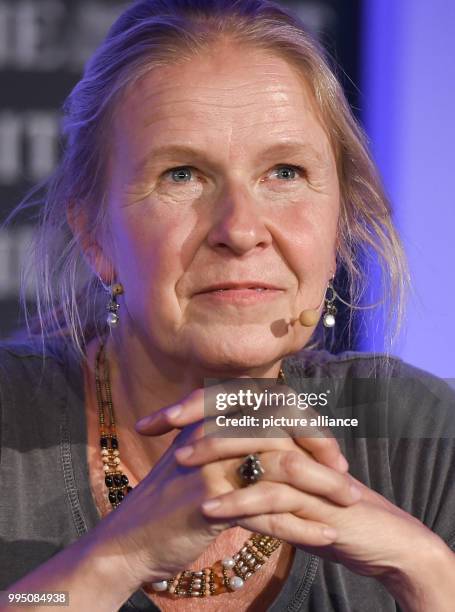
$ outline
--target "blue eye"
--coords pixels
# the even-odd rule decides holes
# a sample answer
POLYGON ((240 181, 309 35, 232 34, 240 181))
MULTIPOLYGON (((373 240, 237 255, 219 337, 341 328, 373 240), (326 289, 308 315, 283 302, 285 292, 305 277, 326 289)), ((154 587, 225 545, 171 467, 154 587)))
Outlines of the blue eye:
MULTIPOLYGON (((180 167, 170 168, 163 174, 172 176, 172 182, 177 183, 185 183, 190 181, 192 177, 192 167, 188 166, 182 166, 180 167)), ((303 176, 304 170, 301 166, 293 165, 283 165, 277 168, 278 176, 288 181, 296 178, 296 172, 303 176)))
POLYGON ((191 179, 192 174, 191 173, 191 168, 187 166, 182 166, 184 167, 179 167, 167 170, 165 174, 170 174, 174 182, 178 183, 189 182, 185 179, 191 179))
POLYGON ((302 174, 304 171, 302 167, 293 165, 285 165, 287 166, 283 166, 279 167, 277 171, 279 176, 281 172, 281 177, 287 180, 296 178, 296 172, 298 172, 302 174))

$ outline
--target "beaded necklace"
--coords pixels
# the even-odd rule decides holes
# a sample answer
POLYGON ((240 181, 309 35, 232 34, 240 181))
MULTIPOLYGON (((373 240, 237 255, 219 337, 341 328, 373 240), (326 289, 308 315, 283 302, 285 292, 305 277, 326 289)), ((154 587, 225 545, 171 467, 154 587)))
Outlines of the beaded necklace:
MULTIPOLYGON (((217 595, 226 592, 236 591, 244 586, 245 582, 261 567, 281 544, 281 540, 267 535, 252 533, 238 552, 231 557, 226 557, 211 566, 198 571, 183 570, 168 580, 152 583, 152 589, 145 582, 141 588, 150 593, 165 591, 179 597, 200 597, 217 595)), ((126 474, 120 468, 119 444, 116 428, 110 383, 109 366, 105 354, 104 342, 101 343, 96 356, 95 377, 99 419, 101 456, 105 475, 105 484, 108 490, 108 498, 114 510, 128 493, 133 489, 126 474), (106 406, 110 422, 106 423, 104 407, 106 406), (103 367, 103 377, 99 374, 103 367)), ((278 381, 284 383, 284 372, 280 369, 278 381)))

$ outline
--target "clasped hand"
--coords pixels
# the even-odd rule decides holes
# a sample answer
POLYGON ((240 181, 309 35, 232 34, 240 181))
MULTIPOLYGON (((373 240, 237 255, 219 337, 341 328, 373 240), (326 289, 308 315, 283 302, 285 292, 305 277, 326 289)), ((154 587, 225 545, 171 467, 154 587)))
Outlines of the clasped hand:
POLYGON ((175 446, 174 457, 179 464, 188 468, 199 466, 219 493, 201 505, 201 511, 208 521, 219 521, 282 539, 298 547, 345 566, 358 574, 380 578, 405 566, 409 559, 426 545, 437 544, 438 537, 418 520, 357 480, 348 473, 348 465, 335 438, 322 435, 315 437, 238 438, 206 436, 204 432, 204 389, 196 389, 180 403, 163 409, 141 421, 136 427, 140 434, 152 436, 162 435, 173 429, 182 430, 173 442, 175 446), (250 453, 258 453, 266 474, 253 486, 241 487, 235 473, 243 458, 250 453))

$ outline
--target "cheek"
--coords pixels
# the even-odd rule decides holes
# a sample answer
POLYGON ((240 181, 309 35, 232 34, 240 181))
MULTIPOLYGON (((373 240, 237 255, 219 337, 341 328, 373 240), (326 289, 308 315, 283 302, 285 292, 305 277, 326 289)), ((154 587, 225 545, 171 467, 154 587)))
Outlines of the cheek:
POLYGON ((173 293, 175 285, 185 269, 185 260, 189 258, 188 237, 196 223, 191 214, 182 219, 182 215, 162 207, 153 209, 150 204, 145 203, 134 208, 124 208, 115 220, 114 232, 116 237, 116 244, 119 278, 123 277, 125 281, 137 295, 138 290, 150 297, 158 294, 162 296, 167 292, 173 293))
POLYGON ((323 272, 332 268, 336 242, 338 213, 338 198, 315 198, 314 202, 306 201, 293 203, 291 215, 289 209, 283 212, 276 220, 280 242, 279 247, 290 264, 300 277, 304 278, 313 274, 320 277, 323 272))

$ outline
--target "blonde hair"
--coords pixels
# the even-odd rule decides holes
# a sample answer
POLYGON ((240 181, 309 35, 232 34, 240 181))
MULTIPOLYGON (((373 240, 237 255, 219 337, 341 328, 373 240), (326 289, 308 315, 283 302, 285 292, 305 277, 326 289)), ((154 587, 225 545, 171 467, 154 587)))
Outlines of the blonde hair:
MULTIPOLYGON (((32 248, 33 273, 36 280, 36 319, 30 323, 23 289, 21 301, 29 334, 40 334, 42 339, 55 335, 66 335, 76 353, 84 357, 86 343, 95 335, 100 335, 105 325, 107 296, 99 280, 86 265, 78 239, 68 226, 67 215, 70 204, 84 212, 88 220, 88 231, 94 236, 105 235, 107 225, 107 175, 105 150, 109 142, 108 127, 117 102, 132 84, 152 69, 204 53, 221 38, 267 50, 285 59, 296 68, 310 87, 336 156, 341 196, 341 211, 338 231, 337 276, 344 275, 348 282, 344 298, 354 306, 359 304, 367 286, 368 263, 373 253, 377 255, 382 275, 382 295, 388 306, 388 329, 390 345, 400 326, 409 276, 402 246, 391 219, 391 209, 368 151, 365 135, 354 118, 341 87, 322 50, 296 15, 279 5, 267 0, 144 0, 135 3, 124 12, 112 26, 106 38, 87 64, 83 76, 64 103, 63 132, 66 142, 61 160, 52 175, 25 198, 13 213, 35 204, 39 205, 38 224, 32 248), (35 199, 42 188, 44 195, 35 199)), ((311 347, 324 345, 320 323, 313 334, 311 347)))

